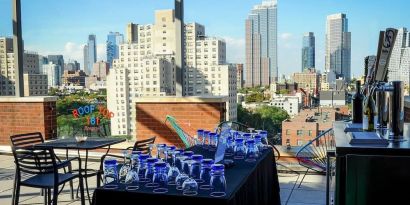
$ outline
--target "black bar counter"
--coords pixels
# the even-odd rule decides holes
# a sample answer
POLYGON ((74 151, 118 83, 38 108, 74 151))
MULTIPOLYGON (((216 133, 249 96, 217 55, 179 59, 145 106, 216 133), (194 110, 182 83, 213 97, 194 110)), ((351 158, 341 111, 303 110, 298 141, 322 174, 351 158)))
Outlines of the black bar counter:
MULTIPOLYGON (((335 122, 333 126, 334 130, 336 147, 336 173, 335 196, 335 205, 373 204, 410 204, 410 199, 407 197, 410 184, 410 143, 407 135, 404 142, 394 143, 391 142, 387 145, 364 144, 356 145, 349 144, 350 140, 349 133, 344 131, 349 123, 343 122, 335 122)), ((352 131, 358 131, 358 129, 352 131)))

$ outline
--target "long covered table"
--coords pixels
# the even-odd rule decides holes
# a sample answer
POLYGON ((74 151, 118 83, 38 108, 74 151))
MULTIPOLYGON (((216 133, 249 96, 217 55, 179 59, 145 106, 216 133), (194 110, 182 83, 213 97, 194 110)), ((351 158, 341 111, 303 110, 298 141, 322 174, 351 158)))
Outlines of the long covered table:
MULTIPOLYGON (((268 205, 280 205, 279 185, 274 154, 271 149, 265 151, 256 162, 250 163, 243 160, 235 160, 235 166, 225 169, 225 174, 227 185, 226 197, 216 198, 209 196, 210 191, 199 190, 197 196, 184 196, 181 191, 176 190, 174 186, 168 186, 169 191, 164 194, 157 194, 152 192, 152 188, 146 188, 144 183, 140 183, 140 188, 135 191, 127 191, 125 185, 119 184, 119 189, 106 189, 102 187, 97 188, 94 193, 93 200, 93 205, 118 204, 167 204, 190 205, 268 205)), ((201 154, 206 158, 213 158, 214 152, 197 147, 190 149, 197 154, 201 154)))

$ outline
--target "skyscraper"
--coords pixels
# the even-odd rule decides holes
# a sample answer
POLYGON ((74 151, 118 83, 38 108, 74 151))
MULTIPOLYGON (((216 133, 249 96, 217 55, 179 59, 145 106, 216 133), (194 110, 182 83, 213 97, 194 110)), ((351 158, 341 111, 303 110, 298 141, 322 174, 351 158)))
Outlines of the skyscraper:
POLYGON ((130 23, 127 26, 126 31, 127 43, 136 43, 138 40, 138 24, 130 23))
POLYGON ((307 69, 314 68, 315 68, 315 37, 313 32, 309 32, 304 34, 303 38, 302 57, 302 72, 307 69))
POLYGON ((406 28, 399 28, 397 36, 393 48, 388 66, 388 81, 403 81, 407 85, 409 85, 410 71, 410 34, 406 28))
POLYGON ((339 13, 327 16, 326 33, 326 45, 325 68, 326 72, 333 73, 328 76, 335 76, 331 79, 328 79, 330 84, 334 84, 337 77, 338 78, 342 78, 346 81, 350 81, 351 75, 351 34, 348 30, 348 19, 346 18, 346 14, 339 13))
POLYGON ((278 79, 277 43, 277 0, 265 0, 259 5, 254 6, 246 21, 246 78, 245 85, 246 87, 265 86, 277 81, 278 79))
POLYGON ((111 68, 113 60, 113 59, 117 59, 119 55, 119 45, 123 43, 124 39, 124 36, 118 32, 110 32, 107 37, 106 47, 107 61, 109 64, 111 68))
POLYGON ((88 42, 86 46, 84 48, 84 70, 88 75, 91 74, 91 71, 93 67, 93 65, 96 61, 97 56, 96 43, 96 36, 92 34, 88 36, 88 42))
POLYGON ((48 60, 49 64, 50 62, 55 65, 57 65, 54 78, 56 79, 56 84, 54 86, 62 85, 61 84, 61 78, 63 74, 64 70, 64 59, 63 55, 48 55, 48 60))

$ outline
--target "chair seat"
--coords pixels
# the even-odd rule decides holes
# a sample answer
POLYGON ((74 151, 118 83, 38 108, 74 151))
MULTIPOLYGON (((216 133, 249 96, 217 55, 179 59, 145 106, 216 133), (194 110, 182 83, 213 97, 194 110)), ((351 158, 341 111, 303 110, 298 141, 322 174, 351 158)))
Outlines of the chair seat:
MULTIPOLYGON (((48 174, 41 174, 33 176, 21 182, 22 185, 33 187, 53 187, 54 185, 54 174, 52 173, 48 174)), ((58 180, 59 180, 57 184, 62 184, 75 178, 78 177, 78 174, 74 174, 70 173, 65 174, 59 173, 58 176, 58 180)))

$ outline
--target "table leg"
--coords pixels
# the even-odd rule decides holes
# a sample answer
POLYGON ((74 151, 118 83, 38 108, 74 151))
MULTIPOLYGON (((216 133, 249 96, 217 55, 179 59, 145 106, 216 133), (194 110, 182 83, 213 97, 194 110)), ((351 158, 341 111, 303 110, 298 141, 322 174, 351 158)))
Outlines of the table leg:
POLYGON ((87 169, 88 155, 88 150, 86 150, 85 165, 85 171, 84 169, 85 173, 85 182, 87 194, 88 199, 91 205, 91 202, 92 204, 89 192, 88 182, 87 171, 88 167, 87 169))
MULTIPOLYGON (((71 179, 69 182, 70 189, 71 199, 74 200, 74 193, 73 186, 73 182, 71 179)), ((68 149, 66 149, 66 159, 67 161, 69 157, 68 154, 68 149)), ((71 164, 68 169, 69 169, 70 173, 72 170, 71 164)))

